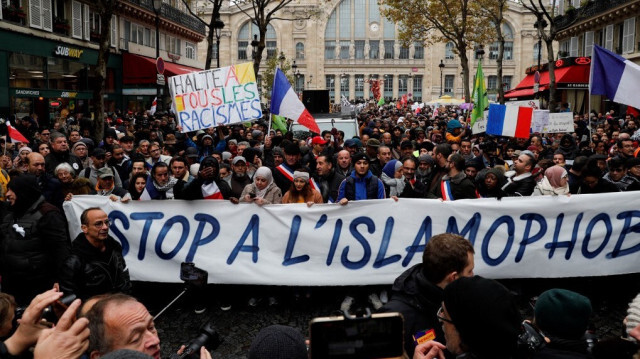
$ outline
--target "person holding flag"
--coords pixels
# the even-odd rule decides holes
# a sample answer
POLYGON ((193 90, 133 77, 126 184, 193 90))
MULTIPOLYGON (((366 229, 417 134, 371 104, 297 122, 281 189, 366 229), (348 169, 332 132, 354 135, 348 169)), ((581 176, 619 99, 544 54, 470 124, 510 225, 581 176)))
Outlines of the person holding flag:
POLYGON ((475 80, 472 97, 473 99, 473 109, 471 115, 471 120, 470 127, 472 128, 478 119, 483 119, 485 110, 489 105, 487 94, 487 90, 485 85, 483 72, 482 67, 482 62, 481 58, 478 62, 477 73, 476 72, 475 80))

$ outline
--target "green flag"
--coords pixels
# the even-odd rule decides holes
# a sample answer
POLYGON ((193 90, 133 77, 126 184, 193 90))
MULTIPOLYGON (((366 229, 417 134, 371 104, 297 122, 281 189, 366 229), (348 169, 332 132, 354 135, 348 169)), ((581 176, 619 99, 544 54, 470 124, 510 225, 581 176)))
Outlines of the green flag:
POLYGON ((377 103, 378 106, 383 106, 385 103, 384 97, 381 96, 378 102, 377 103))
POLYGON ((286 121, 285 117, 280 116, 276 115, 272 115, 272 125, 273 129, 278 130, 280 130, 284 135, 287 131, 286 126, 286 121))
POLYGON ((472 128, 477 119, 482 119, 484 115, 484 111, 489 105, 482 67, 481 59, 478 64, 477 72, 475 78, 475 82, 472 96, 473 100, 473 108, 471 116, 471 126, 472 128))

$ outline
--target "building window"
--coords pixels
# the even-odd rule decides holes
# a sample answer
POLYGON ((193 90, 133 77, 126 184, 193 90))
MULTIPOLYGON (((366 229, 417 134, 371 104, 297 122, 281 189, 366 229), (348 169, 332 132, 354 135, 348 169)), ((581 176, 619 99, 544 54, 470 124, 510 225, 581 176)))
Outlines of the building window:
MULTIPOLYGON (((502 26, 502 34, 504 39, 505 39, 503 56, 503 60, 513 60, 513 31, 509 25, 505 23, 502 26)), ((499 50, 499 43, 497 41, 489 45, 489 59, 495 60, 498 58, 499 50)))
POLYGON ((451 95, 453 92, 455 76, 453 75, 445 75, 444 84, 444 93, 451 95))
POLYGON ((349 59, 349 55, 350 41, 348 40, 341 40, 340 43, 340 59, 349 59))
POLYGON ((401 46, 400 49, 399 59, 409 59, 409 48, 407 47, 401 46))
POLYGON ((305 78, 303 74, 297 74, 295 78, 295 91, 298 93, 302 92, 304 90, 305 78))
POLYGON ((635 24, 635 18, 631 18, 624 20, 623 28, 622 45, 622 52, 626 54, 634 52, 635 48, 634 37, 636 29, 635 24))
MULTIPOLYGON (((239 30, 237 43, 238 49, 238 59, 243 60, 251 58, 251 49, 250 44, 253 40, 255 35, 260 36, 257 26, 250 22, 246 22, 239 30)), ((268 24, 267 27, 267 31, 265 35, 265 43, 267 52, 266 57, 268 58, 275 55, 275 50, 277 47, 277 39, 275 30, 272 25, 268 24)), ((262 55, 263 59, 265 58, 264 52, 262 55)))
MULTIPOLYGON (((29 0, 29 9, 28 13, 29 15, 29 23, 31 27, 48 31, 52 31, 52 13, 51 0, 29 0)), ((2 7, 6 7, 5 6, 3 1, 2 7)))
POLYGON ((445 59, 449 60, 453 60, 455 57, 454 50, 455 46, 453 42, 449 42, 446 44, 445 51, 445 59))
POLYGON ((383 87, 384 93, 383 95, 386 100, 390 100, 392 98, 393 94, 393 75, 388 74, 384 76, 384 85, 383 87))
POLYGON ((166 46, 167 52, 172 54, 181 55, 181 39, 171 36, 167 35, 166 38, 166 46))
POLYGON ((189 59, 196 59, 196 46, 194 43, 186 42, 185 43, 185 57, 189 59))
POLYGON ((488 76, 487 86, 487 90, 496 90, 497 88, 497 76, 493 75, 492 76, 488 76))
POLYGON ((511 89, 512 79, 514 77, 510 76, 503 76, 502 79, 503 83, 503 87, 504 91, 511 89))
POLYGON ((355 58, 358 59, 364 59, 364 53, 365 41, 363 40, 356 40, 355 43, 355 58))
POLYGON ((413 80, 413 90, 412 88, 413 93, 413 97, 415 101, 421 102, 422 100, 422 85, 423 79, 422 75, 414 75, 413 80))
POLYGON ((422 43, 416 43, 418 42, 414 43, 415 52, 414 53, 414 59, 424 59, 424 48, 422 43))
POLYGON ((355 98, 358 99, 364 98, 364 75, 360 74, 361 75, 355 75, 355 98))
POLYGON ((398 85, 398 95, 400 96, 404 94, 408 93, 408 83, 409 77, 406 75, 401 75, 399 76, 398 85))
POLYGON ((370 49, 369 52, 369 58, 372 59, 378 59, 379 57, 379 47, 380 43, 379 40, 369 40, 370 49))
POLYGON ((393 40, 384 40, 384 49, 385 53, 384 55, 384 59, 393 59, 394 57, 394 47, 395 41, 393 40))
POLYGON ((277 57, 277 41, 271 40, 267 40, 266 43, 267 59, 271 59, 272 58, 277 57))
POLYGON ((332 102, 336 101, 335 100, 335 75, 326 75, 325 78, 325 84, 326 88, 329 92, 329 95, 332 102))
POLYGON ((304 45, 302 42, 298 42, 296 45, 296 59, 299 60, 303 60, 304 58, 304 45))
POLYGON ((217 59, 218 57, 218 48, 216 42, 212 43, 211 52, 211 58, 213 59, 217 59))
POLYGON ((350 93, 349 84, 350 76, 345 74, 340 76, 340 94, 348 99, 349 97, 349 91, 350 93))
POLYGON ((533 47, 533 60, 536 61, 541 60, 542 53, 541 55, 540 47, 538 45, 538 43, 535 43, 533 47))
POLYGON ((334 59, 335 57, 335 52, 336 42, 332 40, 328 40, 330 41, 325 41, 325 59, 334 59))

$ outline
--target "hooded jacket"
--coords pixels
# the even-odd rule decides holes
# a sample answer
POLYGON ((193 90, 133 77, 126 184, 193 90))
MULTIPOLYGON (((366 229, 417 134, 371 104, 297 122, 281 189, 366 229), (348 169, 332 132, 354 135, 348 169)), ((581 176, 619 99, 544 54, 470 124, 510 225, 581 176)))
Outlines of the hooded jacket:
POLYGON ((423 268, 423 264, 416 264, 404 272, 394 281, 390 301, 381 308, 378 312, 384 313, 391 312, 399 312, 403 315, 404 321, 404 340, 405 350, 408 356, 412 357, 416 346, 413 339, 414 334, 433 330, 435 335, 435 340, 441 343, 445 343, 443 331, 436 315, 443 299, 443 289, 428 281, 422 272, 423 268))
POLYGON ((343 180, 339 188, 337 202, 344 198, 351 200, 382 199, 386 198, 384 185, 380 179, 373 175, 371 171, 367 172, 364 177, 360 177, 356 173, 354 169, 350 176, 343 180), (378 185, 374 192, 374 185, 378 185))

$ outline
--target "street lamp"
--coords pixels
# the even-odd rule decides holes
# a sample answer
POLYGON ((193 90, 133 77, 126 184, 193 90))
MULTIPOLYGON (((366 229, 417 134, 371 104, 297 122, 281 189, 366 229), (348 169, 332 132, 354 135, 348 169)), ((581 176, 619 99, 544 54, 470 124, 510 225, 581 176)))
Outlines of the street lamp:
MULTIPOLYGON (((159 38, 159 16, 161 12, 162 6, 162 0, 153 0, 153 7, 155 14, 155 35, 156 45, 155 43, 156 51, 156 62, 160 56, 159 43, 160 45, 159 38)), ((160 85, 156 83, 156 112, 160 112, 162 108, 162 104, 161 93, 162 89, 160 85)))
POLYGON ((252 55, 251 53, 252 59, 254 61, 257 53, 257 49, 259 45, 258 36, 259 35, 255 34, 253 36, 253 40, 251 41, 252 51, 252 55))
POLYGON ((441 60, 439 65, 438 65, 440 69, 441 80, 440 87, 440 97, 444 96, 443 95, 443 70, 445 66, 442 59, 441 60))
POLYGON ((220 42, 221 32, 225 25, 223 21, 222 22, 219 16, 215 19, 213 26, 215 31, 216 43, 216 52, 217 68, 220 68, 220 42))
POLYGON ((282 51, 281 51, 279 56, 278 59, 278 60, 280 64, 280 68, 281 70, 284 66, 284 62, 286 59, 286 58, 282 51))
POLYGON ((541 62, 541 45, 542 33, 544 29, 548 25, 545 19, 542 18, 541 14, 537 19, 533 26, 538 32, 538 51, 537 62, 538 60, 537 68, 538 72, 540 70, 541 62))

